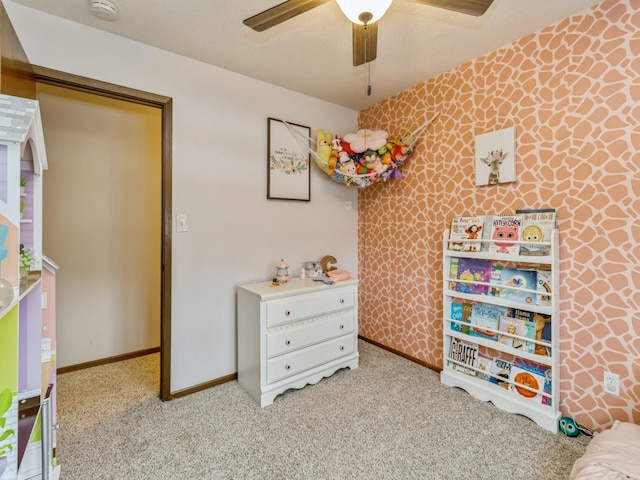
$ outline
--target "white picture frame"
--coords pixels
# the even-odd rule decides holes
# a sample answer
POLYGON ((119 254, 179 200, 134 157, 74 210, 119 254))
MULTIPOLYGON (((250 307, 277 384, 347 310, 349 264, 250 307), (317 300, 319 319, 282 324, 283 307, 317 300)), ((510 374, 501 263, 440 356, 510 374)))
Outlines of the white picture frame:
POLYGON ((486 186, 512 182, 516 182, 516 130, 514 125, 497 131, 476 135, 475 140, 475 162, 476 186, 486 186))

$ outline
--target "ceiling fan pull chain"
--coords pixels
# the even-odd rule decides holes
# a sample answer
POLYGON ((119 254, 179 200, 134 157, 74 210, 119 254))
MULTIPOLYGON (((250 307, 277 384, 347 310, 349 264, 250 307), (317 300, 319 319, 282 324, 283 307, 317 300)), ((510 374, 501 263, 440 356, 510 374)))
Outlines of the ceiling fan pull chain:
POLYGON ((368 58, 368 53, 367 49, 369 42, 369 33, 368 26, 365 24, 364 28, 365 32, 364 53, 364 57, 367 64, 367 96, 371 96, 371 90, 372 92, 370 77, 371 77, 370 68, 370 62, 368 58))

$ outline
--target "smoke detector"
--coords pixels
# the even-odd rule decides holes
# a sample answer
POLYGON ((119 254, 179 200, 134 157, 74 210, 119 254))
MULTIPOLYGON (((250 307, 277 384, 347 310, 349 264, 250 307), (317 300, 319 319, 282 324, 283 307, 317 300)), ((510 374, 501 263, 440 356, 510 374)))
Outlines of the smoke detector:
POLYGON ((91 13, 99 18, 103 20, 109 21, 113 21, 117 19, 117 8, 115 4, 108 0, 90 0, 91 6, 91 13))

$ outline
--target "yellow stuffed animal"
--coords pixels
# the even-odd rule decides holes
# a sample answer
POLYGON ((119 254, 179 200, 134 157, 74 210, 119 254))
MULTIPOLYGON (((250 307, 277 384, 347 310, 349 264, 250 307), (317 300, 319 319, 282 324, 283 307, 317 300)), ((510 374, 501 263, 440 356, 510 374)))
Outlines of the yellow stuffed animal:
POLYGON ((330 151, 330 155, 327 164, 326 172, 328 175, 332 175, 335 170, 337 164, 338 156, 338 152, 333 149, 330 151))
POLYGON ((332 134, 327 132, 326 134, 321 128, 317 132, 316 148, 316 152, 319 157, 327 164, 328 164, 331 155, 332 145, 332 134))

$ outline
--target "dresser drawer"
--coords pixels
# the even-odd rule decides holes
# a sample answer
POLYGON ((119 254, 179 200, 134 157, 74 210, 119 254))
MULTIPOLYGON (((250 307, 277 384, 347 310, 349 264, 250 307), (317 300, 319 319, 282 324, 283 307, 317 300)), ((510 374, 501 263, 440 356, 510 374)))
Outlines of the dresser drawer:
POLYGON ((311 346, 307 348, 271 359, 267 360, 267 383, 273 383, 317 366, 350 354, 355 351, 355 332, 347 335, 322 343, 311 346))
POLYGON ((318 318, 314 318, 294 324, 279 327, 269 330, 267 334, 267 354, 268 358, 290 352, 343 335, 353 332, 355 327, 355 312, 350 310, 318 318))
POLYGON ((354 307, 356 301, 354 288, 341 288, 320 293, 301 295, 289 298, 269 301, 266 307, 266 323, 267 327, 271 327, 282 324, 296 321, 311 317, 324 315, 330 313, 354 307))

